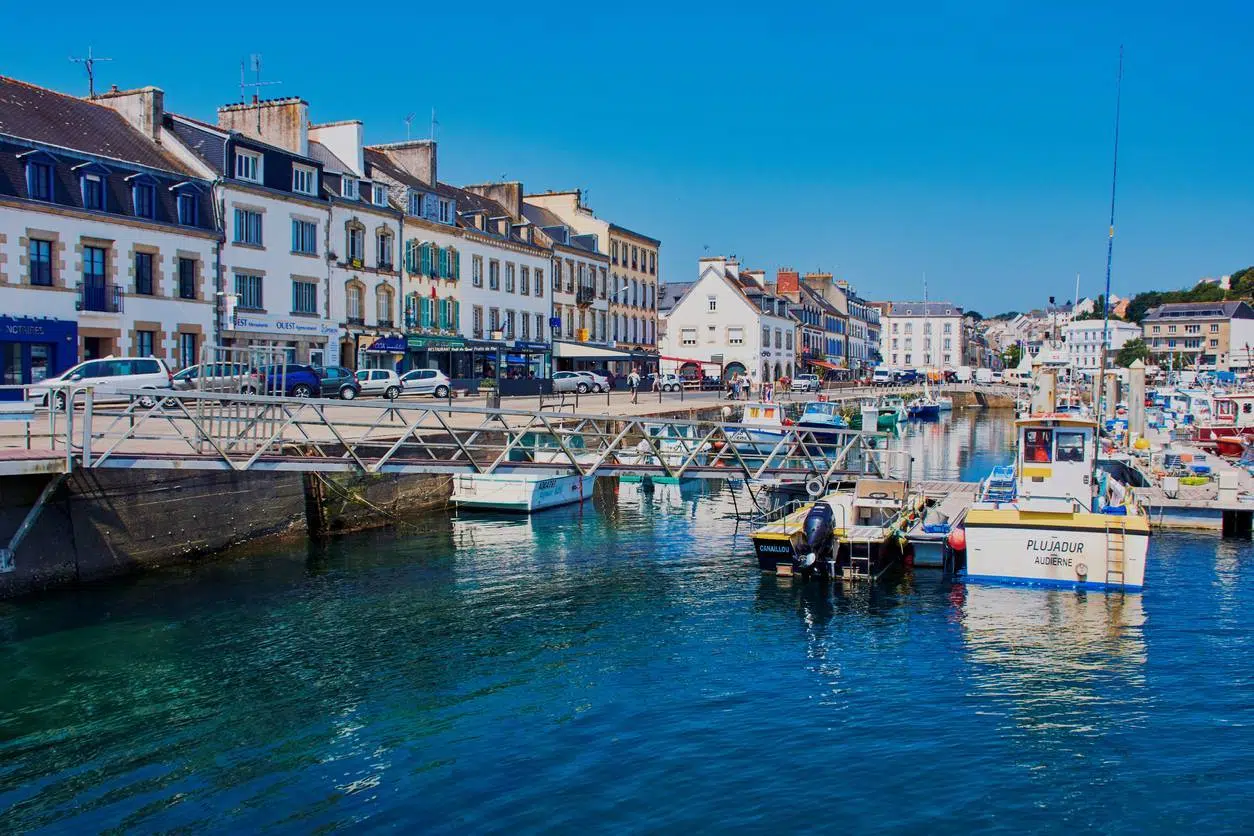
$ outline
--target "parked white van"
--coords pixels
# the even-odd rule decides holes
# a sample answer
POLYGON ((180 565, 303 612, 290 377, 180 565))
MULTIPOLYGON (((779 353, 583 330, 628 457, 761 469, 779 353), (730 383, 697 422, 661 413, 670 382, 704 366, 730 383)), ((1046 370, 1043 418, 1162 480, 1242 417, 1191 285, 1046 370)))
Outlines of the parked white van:
POLYGON ((886 366, 878 366, 873 370, 872 383, 877 384, 892 384, 894 376, 892 369, 886 366))

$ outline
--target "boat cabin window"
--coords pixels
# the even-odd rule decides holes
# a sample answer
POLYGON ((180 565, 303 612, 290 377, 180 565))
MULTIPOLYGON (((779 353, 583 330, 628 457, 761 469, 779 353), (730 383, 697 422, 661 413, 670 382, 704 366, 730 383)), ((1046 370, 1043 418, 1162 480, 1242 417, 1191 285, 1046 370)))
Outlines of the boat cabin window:
POLYGON ((748 407, 748 417, 756 419, 758 418, 771 419, 775 413, 775 407, 748 407))
POLYGON ((1242 413, 1249 414, 1254 411, 1254 405, 1247 401, 1243 404, 1242 409, 1242 413))
POLYGON ((1049 463, 1053 460, 1051 456, 1052 438, 1052 431, 1045 429, 1025 429, 1024 434, 1024 462, 1049 463))
POLYGON ((1058 431, 1056 441, 1056 461, 1061 462, 1084 462, 1084 434, 1080 432, 1070 432, 1058 431))

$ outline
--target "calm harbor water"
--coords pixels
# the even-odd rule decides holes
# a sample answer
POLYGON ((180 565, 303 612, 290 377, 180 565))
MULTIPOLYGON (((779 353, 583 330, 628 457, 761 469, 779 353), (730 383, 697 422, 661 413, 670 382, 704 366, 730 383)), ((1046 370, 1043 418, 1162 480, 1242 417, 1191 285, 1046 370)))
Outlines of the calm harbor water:
MULTIPOLYGON (((418 530, 347 537, 320 545, 249 553, 80 591, 0 606, 0 831, 84 832, 105 830, 253 832, 347 828, 363 831, 815 830, 970 831, 1239 832, 1254 829, 1253 555, 1251 545, 1204 536, 1156 536, 1144 594, 1124 596, 952 584, 926 571, 874 589, 805 585, 759 576, 726 486, 677 490, 599 492, 594 503, 526 518, 439 517, 418 530)), ((919 476, 973 478, 1008 456, 1009 426, 1003 418, 957 416, 951 423, 917 429, 900 442, 926 452, 919 476)))

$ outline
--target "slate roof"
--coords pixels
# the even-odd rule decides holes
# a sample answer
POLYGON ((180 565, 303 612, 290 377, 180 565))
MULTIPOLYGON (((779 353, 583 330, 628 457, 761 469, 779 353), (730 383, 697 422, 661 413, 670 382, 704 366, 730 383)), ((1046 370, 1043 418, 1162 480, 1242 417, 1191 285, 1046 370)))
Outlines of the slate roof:
POLYGON ((949 316, 960 316, 964 313, 962 308, 949 302, 923 302, 892 302, 889 316, 898 317, 949 316))
POLYGON ((105 106, 6 77, 0 75, 0 132, 35 142, 185 175, 194 175, 186 166, 132 126, 121 114, 105 106))
POLYGON ((1254 308, 1244 301, 1223 301, 1219 302, 1196 302, 1168 303, 1149 309, 1144 316, 1144 320, 1163 319, 1179 319, 1193 317, 1254 318, 1254 308))
POLYGON ((658 310, 664 312, 672 310, 696 282, 683 282, 681 283, 669 283, 662 286, 658 301, 658 310))

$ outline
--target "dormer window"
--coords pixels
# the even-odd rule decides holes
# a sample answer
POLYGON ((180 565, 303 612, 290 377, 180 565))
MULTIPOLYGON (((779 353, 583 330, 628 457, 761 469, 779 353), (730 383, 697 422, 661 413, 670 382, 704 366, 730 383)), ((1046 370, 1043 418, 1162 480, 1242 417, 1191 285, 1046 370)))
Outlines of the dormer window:
POLYGON ((301 194, 313 196, 317 194, 317 173, 316 169, 300 165, 293 165, 292 191, 301 194))
POLYGON ((53 200, 53 158, 48 154, 41 152, 31 152, 26 161, 27 192, 29 199, 48 201, 53 200))
POLYGON ((188 183, 181 183, 172 189, 175 195, 174 206, 178 212, 178 221, 185 227, 196 227, 201 226, 201 194, 197 188, 188 183))
POLYGON ((356 179, 347 176, 343 176, 341 182, 341 196, 348 199, 356 200, 359 194, 358 183, 356 179))
POLYGON ((410 190, 408 197, 408 214, 412 216, 422 216, 423 195, 419 192, 410 190))
POLYGON ((235 177, 239 179, 257 183, 261 183, 262 175, 262 159, 260 154, 248 151, 237 149, 235 153, 235 177))
POLYGON ((373 199, 373 203, 378 206, 386 206, 388 198, 388 190, 385 184, 374 184, 372 188, 373 199))
POLYGON ((134 216, 151 219, 155 218, 156 191, 156 184, 153 178, 147 175, 134 175, 126 179, 131 185, 134 216))
POLYGON ((100 175, 87 174, 82 177, 82 191, 83 205, 85 209, 98 210, 104 210, 104 184, 103 179, 100 175))
POLYGON ((453 202, 448 199, 441 199, 439 202, 439 220, 443 223, 453 223, 453 202))

